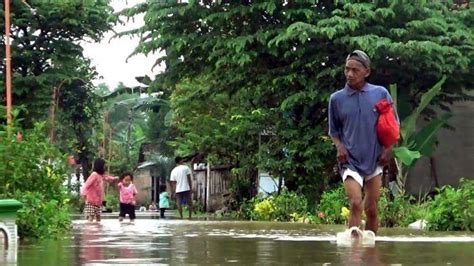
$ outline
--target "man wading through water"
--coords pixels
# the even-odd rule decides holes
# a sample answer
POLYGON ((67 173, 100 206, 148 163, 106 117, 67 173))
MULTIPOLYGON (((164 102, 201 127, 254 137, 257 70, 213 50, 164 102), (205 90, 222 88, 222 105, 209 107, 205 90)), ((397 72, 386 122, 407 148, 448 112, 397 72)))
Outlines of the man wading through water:
POLYGON ((181 219, 183 218, 182 204, 186 201, 189 211, 189 219, 191 219, 193 210, 192 193, 191 168, 184 164, 184 159, 179 156, 175 158, 176 167, 172 170, 170 175, 170 179, 172 186, 173 195, 176 200, 177 205, 179 214, 181 219))
POLYGON ((349 228, 360 226, 363 209, 367 217, 366 230, 370 230, 376 233, 378 229, 377 204, 380 196, 381 180, 384 165, 388 163, 393 145, 386 147, 382 147, 378 139, 376 129, 378 114, 374 106, 382 99, 386 99, 391 103, 393 102, 389 93, 384 87, 371 84, 366 81, 370 74, 370 60, 366 53, 360 50, 356 50, 347 56, 344 73, 346 78, 346 84, 344 88, 332 94, 329 103, 329 133, 337 149, 337 158, 340 172, 350 204, 349 228), (365 197, 362 201, 362 191, 364 191, 365 197))

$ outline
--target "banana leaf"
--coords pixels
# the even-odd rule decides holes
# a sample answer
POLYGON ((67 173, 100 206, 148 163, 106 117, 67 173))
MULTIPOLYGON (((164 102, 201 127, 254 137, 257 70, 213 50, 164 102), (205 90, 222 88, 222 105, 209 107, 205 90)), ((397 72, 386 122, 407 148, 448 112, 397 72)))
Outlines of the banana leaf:
POLYGON ((401 134, 404 142, 409 139, 415 133, 416 127, 416 121, 418 120, 419 116, 424 109, 429 105, 432 100, 441 90, 442 86, 446 80, 446 76, 442 76, 444 77, 437 83, 428 91, 424 93, 419 104, 412 114, 411 114, 402 122, 401 127, 401 134))
POLYGON ((418 132, 414 137, 416 145, 415 150, 419 151, 422 156, 429 156, 433 151, 436 140, 436 136, 439 130, 446 124, 448 120, 452 115, 449 113, 443 113, 440 118, 433 119, 418 132))
POLYGON ((403 164, 407 166, 411 166, 414 162, 415 161, 421 157, 421 155, 419 151, 415 151, 411 150, 404 146, 399 147, 393 148, 393 153, 397 158, 401 160, 403 164))

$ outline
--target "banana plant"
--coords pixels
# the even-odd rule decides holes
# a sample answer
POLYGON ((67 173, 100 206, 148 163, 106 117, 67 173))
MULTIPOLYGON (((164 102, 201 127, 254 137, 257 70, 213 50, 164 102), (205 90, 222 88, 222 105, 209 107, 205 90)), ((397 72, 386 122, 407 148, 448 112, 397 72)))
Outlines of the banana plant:
MULTIPOLYGON (((406 117, 401 123, 401 139, 397 147, 393 148, 393 152, 397 169, 397 184, 399 192, 404 193, 405 191, 405 183, 410 168, 415 164, 417 160, 423 156, 430 156, 434 150, 436 142, 436 136, 439 130, 446 124, 451 115, 450 113, 444 113, 437 117, 432 119, 423 127, 418 131, 416 127, 416 123, 423 111, 440 92, 447 77, 443 77, 440 81, 436 83, 433 87, 422 95, 420 103, 411 114, 406 117)), ((396 107, 397 99, 397 86, 393 83, 389 88, 396 107)))
MULTIPOLYGON (((142 129, 146 127, 147 111, 152 110, 163 109, 169 112, 170 106, 169 101, 160 98, 156 95, 152 95, 147 93, 150 82, 150 78, 146 76, 144 77, 137 77, 137 79, 142 85, 134 87, 126 87, 121 83, 113 92, 100 96, 104 103, 104 154, 108 150, 108 159, 112 155, 110 142, 111 143, 114 137, 122 141, 124 149, 127 164, 131 164, 130 152, 138 143, 131 134, 140 128, 142 129), (108 134, 108 141, 109 145, 108 149, 105 149, 106 144, 105 139, 108 134), (105 133, 107 130, 109 134, 105 133)), ((139 142, 144 141, 142 138, 139 142)))

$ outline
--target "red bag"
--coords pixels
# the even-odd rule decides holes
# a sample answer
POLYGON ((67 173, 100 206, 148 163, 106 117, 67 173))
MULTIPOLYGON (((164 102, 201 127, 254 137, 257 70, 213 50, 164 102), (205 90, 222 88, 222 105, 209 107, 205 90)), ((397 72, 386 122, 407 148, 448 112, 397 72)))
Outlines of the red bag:
POLYGON ((394 110, 391 103, 386 99, 382 99, 377 103, 375 107, 379 114, 377 122, 377 133, 379 141, 385 148, 394 144, 399 140, 400 136, 400 128, 396 118, 394 110))

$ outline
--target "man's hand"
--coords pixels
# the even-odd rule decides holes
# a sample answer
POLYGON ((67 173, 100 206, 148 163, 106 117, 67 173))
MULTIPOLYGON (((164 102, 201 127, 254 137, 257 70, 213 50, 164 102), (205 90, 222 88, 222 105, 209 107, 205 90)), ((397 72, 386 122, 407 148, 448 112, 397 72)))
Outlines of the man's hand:
POLYGON ((384 147, 381 155, 379 159, 379 164, 382 166, 386 166, 390 161, 392 153, 392 148, 391 146, 389 147, 384 147))
POLYGON ((343 144, 342 143, 338 145, 337 146, 337 159, 339 163, 346 163, 348 160, 348 154, 347 150, 343 144))

